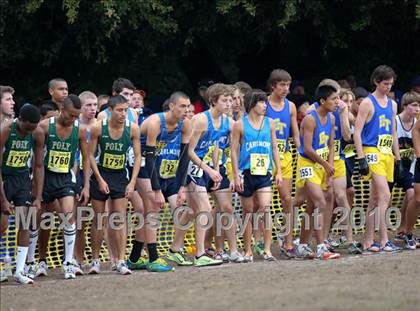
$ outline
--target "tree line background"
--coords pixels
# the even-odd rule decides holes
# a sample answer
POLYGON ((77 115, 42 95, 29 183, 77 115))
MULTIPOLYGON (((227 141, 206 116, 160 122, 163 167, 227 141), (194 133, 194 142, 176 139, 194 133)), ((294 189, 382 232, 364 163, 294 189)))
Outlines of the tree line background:
POLYGON ((369 87, 370 72, 379 64, 388 64, 397 71, 399 88, 406 89, 410 80, 420 73, 420 0, 266 0, 262 1, 242 0, 40 0, 12 1, 0 0, 0 84, 15 86, 17 102, 27 101, 36 103, 48 97, 47 84, 51 78, 61 77, 67 80, 72 94, 89 89, 99 94, 110 93, 112 81, 119 76, 130 78, 137 87, 146 90, 149 98, 165 98, 174 90, 183 90, 191 95, 195 95, 197 82, 204 78, 230 83, 242 80, 263 89, 270 71, 275 68, 283 68, 289 71, 294 79, 303 80, 310 91, 323 77, 339 79, 351 73, 355 76, 359 85, 369 87))

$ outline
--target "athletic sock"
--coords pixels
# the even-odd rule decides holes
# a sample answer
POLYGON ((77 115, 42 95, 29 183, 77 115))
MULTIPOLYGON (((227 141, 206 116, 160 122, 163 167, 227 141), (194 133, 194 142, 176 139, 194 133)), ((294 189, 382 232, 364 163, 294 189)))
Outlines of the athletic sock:
POLYGON ((35 254, 38 238, 38 230, 33 230, 35 231, 30 230, 29 233, 29 243, 27 255, 27 262, 29 263, 33 263, 35 260, 35 254))
POLYGON ((148 251, 149 255, 149 262, 154 262, 159 257, 157 251, 157 244, 155 243, 148 243, 147 246, 148 251))
POLYGON ((66 224, 64 228, 64 233, 65 253, 65 263, 68 263, 73 261, 73 256, 74 248, 76 233, 76 225, 74 224, 66 224))
POLYGON ((20 246, 19 245, 17 249, 16 266, 16 274, 20 273, 18 272, 23 272, 27 254, 28 252, 28 247, 20 246))
POLYGON ((134 263, 138 261, 140 257, 144 246, 144 242, 143 242, 135 240, 133 242, 131 253, 129 259, 132 263, 134 263))

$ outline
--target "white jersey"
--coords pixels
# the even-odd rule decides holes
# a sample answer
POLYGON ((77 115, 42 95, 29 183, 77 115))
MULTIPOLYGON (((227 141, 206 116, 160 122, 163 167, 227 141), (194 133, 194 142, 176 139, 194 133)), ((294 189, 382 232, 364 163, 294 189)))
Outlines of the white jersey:
POLYGON ((401 120, 399 114, 396 117, 396 125, 397 135, 400 151, 401 158, 406 164, 405 166, 410 169, 410 172, 414 172, 415 161, 413 145, 412 136, 412 130, 414 126, 416 120, 414 118, 410 128, 405 128, 401 120))

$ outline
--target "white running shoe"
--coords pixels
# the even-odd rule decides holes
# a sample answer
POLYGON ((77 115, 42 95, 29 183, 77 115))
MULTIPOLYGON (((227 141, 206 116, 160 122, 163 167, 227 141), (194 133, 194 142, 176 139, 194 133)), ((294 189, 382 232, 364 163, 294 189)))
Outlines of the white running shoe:
POLYGON ((100 260, 98 259, 93 259, 90 268, 88 272, 88 274, 99 274, 100 272, 100 260))
POLYGON ((35 263, 25 264, 25 273, 29 278, 34 279, 36 275, 37 269, 37 267, 35 263))
POLYGON ((75 279, 76 277, 76 275, 74 269, 74 264, 72 262, 68 262, 64 264, 63 263, 64 277, 66 279, 75 279))
POLYGON ((21 284, 32 284, 35 282, 32 279, 25 275, 23 271, 15 273, 14 277, 16 281, 17 282, 21 284))
POLYGON ((117 272, 118 272, 122 275, 128 275, 132 274, 131 270, 128 268, 125 262, 126 261, 121 261, 117 264, 116 268, 117 266, 117 272))
POLYGON ((36 277, 44 276, 48 276, 48 264, 44 261, 40 261, 38 265, 37 270, 35 274, 36 277))
POLYGON ((244 261, 244 257, 237 251, 233 252, 231 252, 230 255, 230 262, 235 263, 243 263, 244 261))
POLYGON ((5 270, 0 270, 0 282, 4 282, 8 281, 8 278, 5 270))
POLYGON ((76 276, 80 276, 84 275, 84 272, 81 265, 79 263, 75 262, 74 265, 74 272, 76 276))

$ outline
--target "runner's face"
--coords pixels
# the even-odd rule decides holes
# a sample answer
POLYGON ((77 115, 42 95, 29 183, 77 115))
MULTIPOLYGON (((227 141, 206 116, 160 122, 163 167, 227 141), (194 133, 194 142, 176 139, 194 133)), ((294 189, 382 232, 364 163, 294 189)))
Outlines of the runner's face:
POLYGON ((49 92, 53 101, 60 103, 62 103, 64 99, 64 98, 68 96, 68 86, 66 82, 56 82, 55 87, 49 89, 49 92))
POLYGON ((142 95, 138 93, 133 93, 131 101, 131 107, 134 108, 144 108, 144 103, 142 95))
POLYGON ((61 111, 62 116, 64 125, 66 126, 70 126, 79 118, 81 111, 81 110, 74 107, 74 106, 71 105, 66 108, 63 107, 61 111))
POLYGON ((337 108, 339 100, 339 97, 337 92, 333 92, 326 100, 321 99, 322 105, 323 106, 324 106, 326 110, 330 112, 334 112, 337 108))
POLYGON ((1 113, 8 116, 13 116, 14 114, 14 110, 15 102, 14 102, 12 93, 8 92, 4 92, 1 99, 1 113))
POLYGON ((231 96, 227 95, 220 95, 218 99, 214 104, 214 108, 221 113, 227 113, 230 111, 231 103, 231 96))
POLYGON ((279 97, 284 98, 289 94, 289 92, 291 81, 279 81, 272 87, 272 91, 275 95, 279 97))
POLYGON ((119 103, 121 104, 117 104, 113 109, 110 107, 111 115, 111 117, 119 123, 124 123, 127 117, 127 114, 129 106, 128 103, 119 103))
POLYGON ((190 104, 187 110, 187 117, 188 119, 192 119, 192 117, 193 117, 195 113, 195 109, 194 105, 190 104))
POLYGON ((384 80, 380 82, 379 83, 375 81, 376 89, 379 92, 383 94, 388 95, 389 94, 394 83, 394 79, 392 77, 391 79, 385 80, 384 80))
POLYGON ((350 110, 354 102, 354 100, 353 96, 349 95, 350 94, 345 94, 342 98, 342 99, 347 105, 349 109, 350 110))
POLYGON ((265 115, 266 113, 266 111, 267 105, 265 101, 258 101, 254 107, 254 109, 253 107, 254 111, 258 114, 256 115, 265 115))
POLYGON ((175 104, 171 103, 172 111, 177 119, 179 120, 187 118, 187 112, 191 104, 189 99, 181 98, 179 98, 176 102, 175 104))
POLYGON ((133 94, 135 92, 132 90, 127 88, 123 88, 121 92, 118 94, 121 95, 130 103, 131 103, 133 94))
POLYGON ((241 98, 240 93, 238 89, 237 88, 234 92, 233 96, 232 109, 233 112, 237 113, 241 111, 241 98))
POLYGON ((420 111, 420 103, 418 102, 414 102, 409 104, 407 104, 405 109, 406 109, 410 117, 416 118, 420 111))
POLYGON ((39 123, 32 123, 28 121, 23 121, 19 120, 21 124, 21 128, 25 131, 26 134, 30 134, 31 133, 37 128, 38 124, 39 123))
POLYGON ((86 99, 82 107, 81 111, 83 116, 88 119, 92 119, 95 117, 97 109, 98 103, 97 105, 97 100, 92 98, 87 98, 89 99, 86 99))

